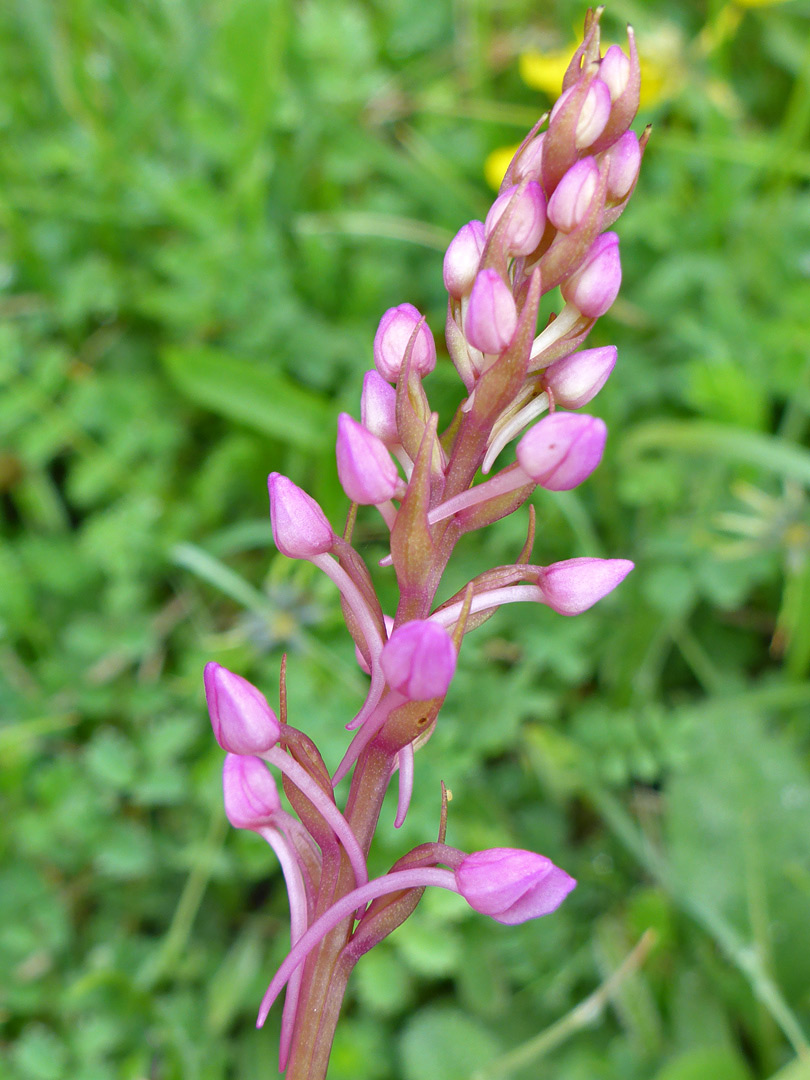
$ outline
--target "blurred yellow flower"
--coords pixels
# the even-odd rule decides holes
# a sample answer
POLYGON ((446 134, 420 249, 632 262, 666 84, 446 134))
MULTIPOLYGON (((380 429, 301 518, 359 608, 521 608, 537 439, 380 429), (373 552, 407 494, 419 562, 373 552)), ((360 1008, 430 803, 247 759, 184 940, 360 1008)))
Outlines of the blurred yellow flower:
MULTIPOLYGON (((656 105, 671 95, 675 86, 673 63, 675 50, 671 34, 660 39, 658 48, 648 48, 640 55, 641 77, 641 107, 656 105)), ((524 82, 530 87, 542 90, 552 101, 560 94, 562 80, 574 48, 570 46, 547 54, 531 51, 522 54, 519 59, 519 73, 524 82)), ((608 48, 605 44, 603 52, 608 48)))
MULTIPOLYGON (((640 104, 642 108, 656 105, 673 97, 685 80, 685 71, 683 43, 678 30, 665 26, 652 35, 646 35, 644 53, 640 55, 641 75, 640 104)), ((519 56, 519 73, 524 82, 533 89, 540 89, 552 102, 559 96, 564 75, 576 46, 569 46, 563 49, 547 52, 527 51, 519 56)), ((498 189, 517 146, 497 148, 490 153, 484 164, 485 179, 492 189, 498 189)), ((740 3, 774 3, 782 0, 736 0, 740 3)), ((608 48, 605 43, 603 53, 608 48)))
POLYGON ((495 148, 487 157, 484 164, 484 174, 487 184, 494 190, 498 190, 505 174, 508 166, 519 145, 519 143, 512 146, 495 148))

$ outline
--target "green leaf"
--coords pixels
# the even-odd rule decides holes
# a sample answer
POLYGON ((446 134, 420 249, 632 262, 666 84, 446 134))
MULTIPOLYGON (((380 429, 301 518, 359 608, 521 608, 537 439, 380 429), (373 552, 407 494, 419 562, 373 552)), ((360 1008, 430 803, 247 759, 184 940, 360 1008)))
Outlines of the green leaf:
POLYGON ((228 418, 247 424, 266 435, 311 451, 324 450, 333 439, 334 422, 331 409, 318 397, 267 366, 263 366, 232 355, 226 351, 204 347, 171 347, 163 352, 163 361, 168 373, 178 388, 191 400, 228 418))
MULTIPOLYGON (((467 1080, 483 1064, 495 1057, 499 1051, 498 1041, 480 1022, 455 1009, 446 1007, 428 1007, 415 1015, 404 1029, 399 1043, 404 1080, 467 1080)), ((486 972, 482 972, 482 978, 486 978, 486 972)))
POLYGON ((721 1048, 691 1050, 677 1057, 655 1075, 655 1080, 723 1080, 750 1080, 750 1071, 738 1054, 730 1049, 721 1048))
POLYGON ((745 428, 702 421, 654 421, 637 427, 624 439, 622 450, 624 457, 632 457, 644 451, 666 449, 692 454, 709 455, 733 463, 754 465, 773 472, 782 477, 810 485, 810 452, 777 436, 758 433, 745 428))

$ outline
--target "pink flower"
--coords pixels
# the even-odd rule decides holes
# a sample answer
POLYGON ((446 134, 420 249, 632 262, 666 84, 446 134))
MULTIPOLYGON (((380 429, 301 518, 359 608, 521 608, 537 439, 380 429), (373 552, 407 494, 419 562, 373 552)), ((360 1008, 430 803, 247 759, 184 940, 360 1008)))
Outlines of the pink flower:
POLYGON ((635 184, 639 173, 642 155, 638 138, 633 131, 626 131, 605 153, 609 167, 607 195, 611 203, 618 203, 625 199, 635 184))
POLYGON ((544 385, 552 394, 555 403, 569 409, 577 409, 588 403, 604 385, 615 365, 618 351, 614 345, 575 352, 562 358, 549 366, 543 374, 544 385))
POLYGON ((346 413, 341 413, 338 419, 338 430, 336 452, 338 474, 342 487, 351 500, 362 505, 378 505, 391 499, 397 489, 399 478, 396 467, 384 443, 346 413))
POLYGON ((473 220, 462 227, 451 242, 444 257, 443 270, 443 278, 448 294, 459 300, 470 292, 478 269, 485 242, 484 224, 477 220, 473 220))
POLYGON ((599 169, 593 157, 585 157, 574 164, 563 176, 551 197, 548 207, 548 218, 555 227, 562 232, 568 233, 575 229, 584 219, 589 212, 599 181, 599 169))
POLYGON ((490 268, 478 273, 470 295, 464 327, 467 338, 472 345, 483 353, 494 354, 500 353, 508 347, 515 333, 518 319, 516 305, 510 289, 495 270, 490 268))
POLYGON ((556 909, 576 885, 576 881, 545 856, 525 850, 508 848, 495 848, 474 853, 465 857, 455 873, 459 891, 473 909, 504 924, 513 925, 548 914, 556 909))
POLYGON ((427 700, 445 696, 455 671, 457 658, 455 647, 446 630, 437 623, 427 620, 412 620, 394 630, 382 651, 380 659, 383 672, 390 687, 400 693, 409 700, 427 700))
POLYGON ((274 779, 262 760, 254 756, 228 753, 223 764, 223 789, 225 813, 232 826, 239 828, 256 830, 270 824, 282 807, 274 779))
POLYGON ((255 754, 267 751, 277 743, 280 733, 279 721, 262 693, 247 680, 214 662, 209 662, 204 669, 204 681, 206 698, 215 737, 222 748, 234 754, 255 754))
POLYGON ((524 472, 536 483, 548 490, 568 490, 578 485, 592 473, 602 459, 608 429, 602 420, 585 414, 557 412, 540 421, 523 436, 516 449, 517 460, 524 472))
POLYGON ((291 558, 307 559, 329 552, 334 545, 335 535, 326 517, 317 502, 285 476, 275 472, 268 477, 271 522, 274 540, 279 551, 291 558))
POLYGON ((400 443, 396 420, 396 390, 373 368, 365 373, 361 398, 361 418, 363 426, 389 446, 400 443))
MULTIPOLYGON (((396 382, 400 374, 409 340, 422 319, 418 310, 408 302, 386 310, 379 324, 374 341, 374 363, 380 374, 390 382, 396 382)), ((436 353, 434 339, 427 324, 423 323, 417 335, 411 358, 411 369, 424 376, 434 369, 436 362, 436 353)))
POLYGON ((560 614, 570 616, 581 614, 613 590, 635 566, 631 561, 622 559, 602 559, 590 557, 579 557, 555 563, 543 569, 539 576, 538 584, 544 596, 545 603, 560 614))
POLYGON ((599 69, 599 77, 609 88, 611 101, 615 101, 626 89, 630 77, 631 67, 630 61, 619 45, 610 45, 601 61, 599 69))
POLYGON ((618 235, 611 231, 597 237, 584 261, 573 275, 561 285, 561 292, 565 300, 589 318, 598 318, 608 310, 617 296, 621 282, 621 270, 618 235))
POLYGON ((531 180, 521 191, 517 185, 509 188, 496 199, 487 215, 484 228, 488 238, 508 208, 510 215, 506 228, 505 245, 509 252, 515 255, 529 255, 536 249, 543 235, 546 219, 546 199, 540 184, 531 180))
MULTIPOLYGON (((599 78, 594 78, 591 82, 577 117, 574 135, 575 146, 577 150, 585 149, 593 144, 602 133, 610 117, 611 103, 610 88, 599 78)), ((556 102, 551 112, 549 123, 553 123, 569 98, 579 87, 571 86, 556 102)))

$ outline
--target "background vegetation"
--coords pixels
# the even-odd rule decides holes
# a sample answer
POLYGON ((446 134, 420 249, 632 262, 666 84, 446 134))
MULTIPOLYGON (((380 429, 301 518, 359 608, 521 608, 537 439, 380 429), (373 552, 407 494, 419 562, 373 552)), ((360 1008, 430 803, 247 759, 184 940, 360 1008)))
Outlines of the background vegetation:
MULTIPOLYGON (((257 1001, 286 944, 286 899, 277 865, 257 837, 227 831, 220 804, 220 758, 203 707, 201 667, 214 657, 275 694, 281 651, 290 652, 291 720, 318 740, 333 765, 363 688, 330 583, 275 553, 266 516, 265 474, 278 468, 309 488, 338 523, 346 510, 331 456, 336 412, 355 412, 378 318, 387 306, 409 300, 423 309, 442 338, 441 250, 456 228, 487 209, 483 163, 494 149, 517 142, 549 99, 520 80, 520 54, 569 46, 585 4, 520 0, 11 0, 0 7, 0 383, 0 681, 3 886, 0 890, 2 1073, 11 1080, 247 1080, 274 1075, 275 1030, 253 1031, 257 1001)), ((538 563, 586 553, 634 558, 639 568, 614 596, 580 619, 508 607, 470 639, 437 736, 418 762, 415 805, 401 836, 385 826, 374 852, 376 870, 436 831, 441 777, 453 789, 449 841, 463 848, 518 845, 545 851, 581 881, 562 911, 541 923, 499 928, 446 896, 427 896, 412 920, 358 966, 330 1074, 333 1080, 530 1080, 738 1080, 806 1078, 810 1008, 810 558, 810 302, 810 4, 612 2, 605 23, 617 41, 632 19, 653 81, 641 118, 656 125, 634 202, 621 221, 623 294, 590 343, 617 342, 621 361, 594 407, 612 429, 606 463, 580 493, 538 495, 538 563)), ((464 550, 457 578, 516 555, 525 522, 514 520, 464 550)), ((431 395, 448 407, 459 385, 445 354, 431 379, 431 395)), ((384 552, 372 514, 361 516, 363 549, 372 562, 384 552)))

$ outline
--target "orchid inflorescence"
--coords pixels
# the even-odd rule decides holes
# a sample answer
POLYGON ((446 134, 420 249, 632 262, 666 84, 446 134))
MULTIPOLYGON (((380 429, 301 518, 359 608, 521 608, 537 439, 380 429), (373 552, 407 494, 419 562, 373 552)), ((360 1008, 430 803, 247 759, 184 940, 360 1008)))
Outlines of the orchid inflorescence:
POLYGON ((612 305, 622 280, 617 235, 610 231, 634 189, 648 132, 639 139, 629 128, 639 105, 639 64, 632 30, 628 29, 628 53, 615 45, 600 55, 599 10, 587 14, 584 37, 564 76, 561 97, 520 144, 485 221, 470 221, 456 234, 444 258, 444 280, 449 296, 445 341, 466 393, 452 421, 441 436, 422 382, 436 365, 436 344, 423 315, 407 302, 385 312, 373 344, 374 368, 364 375, 359 421, 344 413, 337 419, 337 476, 352 505, 344 536, 336 534, 316 500, 278 472, 268 478, 274 543, 286 557, 311 561, 336 584, 359 664, 371 678, 367 698, 348 726, 354 736, 333 775, 310 738, 287 722, 284 661, 278 717, 258 688, 214 662, 205 667, 205 689, 215 735, 226 753, 223 775, 225 811, 234 827, 256 831, 272 846, 280 861, 291 903, 291 949, 260 1004, 259 1026, 285 984, 279 1063, 294 1078, 323 1077, 348 976, 357 960, 410 916, 428 884, 457 892, 477 911, 510 925, 553 912, 576 882, 544 856, 507 847, 466 854, 445 844, 447 800, 443 791, 439 839, 407 851, 384 876, 369 880, 366 861, 387 789, 398 772, 397 828, 406 820, 413 784, 415 751, 429 740, 452 680, 462 639, 506 603, 536 601, 568 617, 585 611, 620 583, 633 566, 627 559, 571 558, 545 566, 530 564, 535 514, 530 505, 528 539, 515 564, 488 569, 436 607, 435 596, 458 539, 518 510, 538 487, 566 491, 583 482, 600 463, 608 431, 600 419, 572 411, 588 403, 604 385, 617 359, 614 346, 579 350, 596 321, 612 305), (368 567, 350 541, 357 505, 376 507, 390 533, 390 553, 380 564, 394 568, 400 597, 393 619, 383 614, 368 567), (564 306, 537 335, 540 297, 559 286, 564 306), (502 451, 517 437, 516 461, 489 476, 502 451), (279 770, 292 814, 284 809, 268 764, 279 770), (338 807, 333 789, 352 774, 344 809, 338 807))

